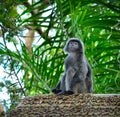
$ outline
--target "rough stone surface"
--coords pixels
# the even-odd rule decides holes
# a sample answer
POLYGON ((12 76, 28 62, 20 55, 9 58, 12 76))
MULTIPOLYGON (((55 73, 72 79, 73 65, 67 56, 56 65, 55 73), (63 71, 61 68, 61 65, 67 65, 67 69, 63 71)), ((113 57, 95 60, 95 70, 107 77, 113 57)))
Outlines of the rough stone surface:
POLYGON ((48 95, 43 95, 31 97, 27 97, 23 99, 19 105, 7 115, 5 116, 8 117, 120 117, 120 95, 118 94, 79 94, 75 94, 73 95, 66 96, 48 95))

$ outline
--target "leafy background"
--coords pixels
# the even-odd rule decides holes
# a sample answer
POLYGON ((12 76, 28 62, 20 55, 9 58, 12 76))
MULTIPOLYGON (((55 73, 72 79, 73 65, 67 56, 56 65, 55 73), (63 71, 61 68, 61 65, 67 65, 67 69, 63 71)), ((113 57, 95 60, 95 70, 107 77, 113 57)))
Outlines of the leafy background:
POLYGON ((66 0, 22 0, 7 0, 5 1, 1 0, 0 3, 0 64, 5 71, 6 75, 0 78, 0 89, 1 93, 5 89, 7 90, 7 94, 10 96, 9 100, 2 100, 1 102, 4 106, 7 111, 8 111, 14 108, 22 97, 27 96, 45 94, 51 93, 51 89, 55 87, 64 70, 64 59, 66 55, 63 50, 64 45, 69 37, 75 37, 79 38, 84 42, 85 48, 85 53, 89 61, 92 68, 93 74, 94 89, 94 93, 120 93, 120 1, 118 0, 66 0), (32 52, 30 53, 26 48, 25 42, 26 33, 31 26, 35 30, 34 40, 32 44, 32 52))

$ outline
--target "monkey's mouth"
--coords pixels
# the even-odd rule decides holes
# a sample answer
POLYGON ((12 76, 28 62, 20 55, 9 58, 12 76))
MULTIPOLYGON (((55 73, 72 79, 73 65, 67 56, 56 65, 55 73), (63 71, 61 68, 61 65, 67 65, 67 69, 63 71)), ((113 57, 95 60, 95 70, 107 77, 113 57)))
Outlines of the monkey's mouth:
POLYGON ((74 47, 71 47, 70 50, 72 51, 76 51, 78 49, 74 47))

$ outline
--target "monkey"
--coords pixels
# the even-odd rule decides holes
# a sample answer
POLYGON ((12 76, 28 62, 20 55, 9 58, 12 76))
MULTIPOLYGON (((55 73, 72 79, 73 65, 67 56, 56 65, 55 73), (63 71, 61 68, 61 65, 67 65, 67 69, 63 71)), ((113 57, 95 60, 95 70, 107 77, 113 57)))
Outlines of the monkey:
POLYGON ((92 71, 88 61, 85 55, 84 51, 84 47, 83 43, 80 39, 76 38, 70 38, 67 42, 64 48, 64 51, 68 53, 68 56, 66 57, 64 62, 65 66, 64 74, 62 78, 59 82, 55 89, 52 90, 53 93, 59 95, 68 95, 82 93, 92 93, 93 91, 93 86, 92 75, 92 71))

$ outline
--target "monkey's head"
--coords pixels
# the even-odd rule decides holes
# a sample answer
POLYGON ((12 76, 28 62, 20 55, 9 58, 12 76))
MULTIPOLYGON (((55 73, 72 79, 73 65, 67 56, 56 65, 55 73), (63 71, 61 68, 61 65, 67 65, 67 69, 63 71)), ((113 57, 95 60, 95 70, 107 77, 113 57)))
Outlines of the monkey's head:
POLYGON ((69 53, 83 53, 84 51, 84 49, 82 41, 76 38, 70 38, 67 42, 65 47, 64 50, 69 53))

